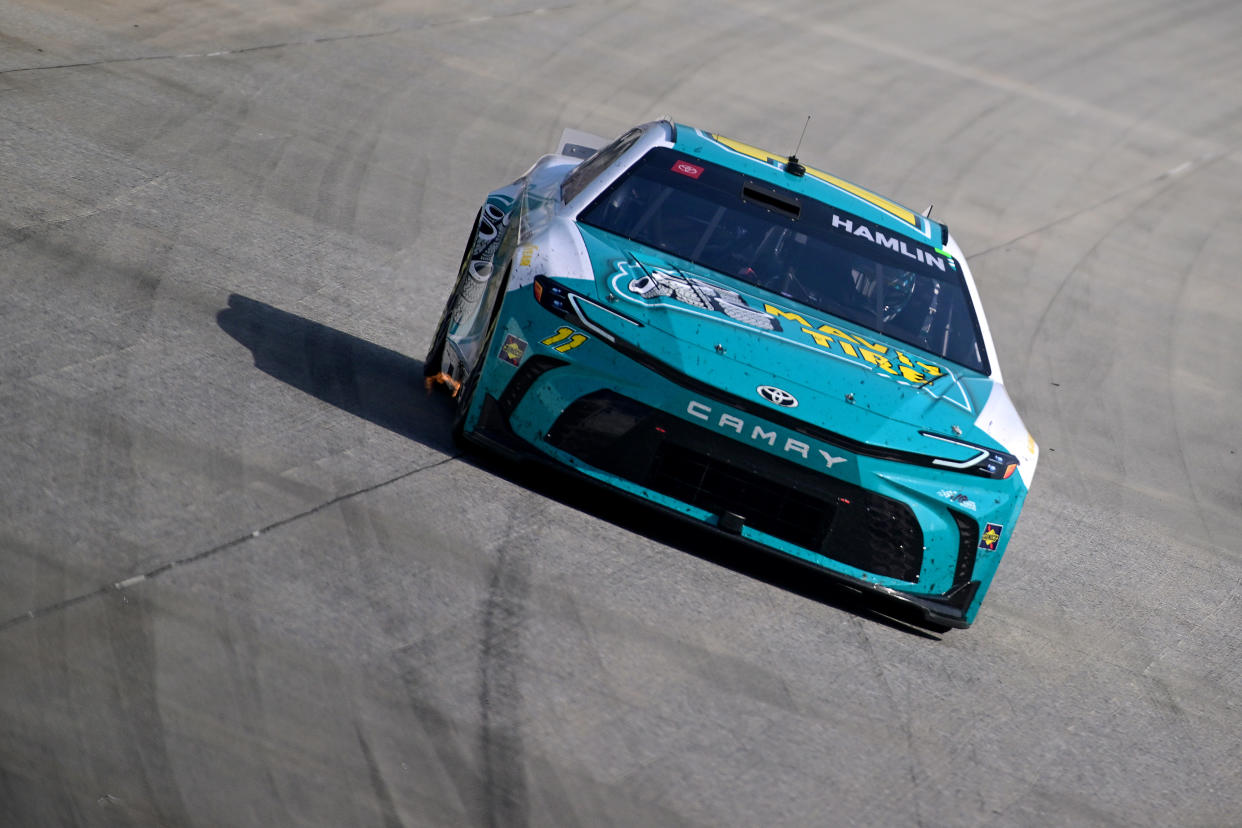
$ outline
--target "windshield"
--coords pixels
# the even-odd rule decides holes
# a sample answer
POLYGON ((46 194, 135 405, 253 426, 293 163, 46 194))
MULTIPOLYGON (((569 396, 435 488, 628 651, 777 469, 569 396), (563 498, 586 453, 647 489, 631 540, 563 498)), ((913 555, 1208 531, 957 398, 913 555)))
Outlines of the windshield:
POLYGON ((920 348, 971 369, 987 373, 987 362, 975 315, 955 259, 927 245, 875 225, 823 203, 666 148, 654 148, 579 215, 579 221, 724 274, 920 348))

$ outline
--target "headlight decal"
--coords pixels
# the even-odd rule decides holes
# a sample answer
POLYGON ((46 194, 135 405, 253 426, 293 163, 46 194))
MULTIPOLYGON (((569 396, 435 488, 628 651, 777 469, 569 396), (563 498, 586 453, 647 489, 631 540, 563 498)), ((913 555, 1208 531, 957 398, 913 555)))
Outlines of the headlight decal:
POLYGON ((616 343, 615 335, 589 319, 584 309, 589 308, 605 313, 619 321, 639 328, 642 324, 626 316, 594 302, 542 274, 536 276, 533 285, 535 299, 541 306, 560 317, 577 323, 610 343, 616 343))
POLYGON ((975 455, 963 461, 958 461, 941 458, 934 458, 931 463, 937 467, 966 472, 993 479, 1008 479, 1019 466, 1018 458, 1006 452, 985 447, 966 441, 922 430, 923 436, 977 451, 975 455))

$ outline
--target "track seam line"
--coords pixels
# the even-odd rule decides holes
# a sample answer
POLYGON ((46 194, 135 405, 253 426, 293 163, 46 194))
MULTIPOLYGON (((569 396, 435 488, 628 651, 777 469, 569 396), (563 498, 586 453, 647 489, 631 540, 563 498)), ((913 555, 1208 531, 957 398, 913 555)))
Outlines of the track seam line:
POLYGON ((33 609, 0 623, 0 633, 19 625, 71 607, 96 597, 112 592, 121 592, 138 584, 158 577, 173 569, 196 563, 269 532, 279 529, 343 502, 372 492, 420 473, 438 468, 459 458, 462 454, 454 454, 429 465, 410 470, 374 484, 339 495, 296 514, 281 519, 205 550, 160 565, 146 572, 104 585, 96 589, 38 608, 33 609))
POLYGON ((78 68, 125 63, 218 57, 294 47, 389 36, 398 34, 428 30, 455 25, 484 23, 494 20, 539 15, 571 9, 584 4, 578 3, 568 3, 555 6, 545 6, 506 13, 441 20, 377 31, 315 37, 298 40, 198 53, 142 55, 129 57, 103 58, 93 61, 0 69, 0 75, 47 70, 78 68))

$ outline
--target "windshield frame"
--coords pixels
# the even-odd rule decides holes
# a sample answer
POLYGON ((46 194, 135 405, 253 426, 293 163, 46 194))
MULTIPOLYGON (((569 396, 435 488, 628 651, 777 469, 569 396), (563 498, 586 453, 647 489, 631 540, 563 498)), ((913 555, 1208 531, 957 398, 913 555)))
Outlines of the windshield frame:
POLYGON ((991 375, 988 343, 964 266, 948 251, 864 219, 828 203, 667 146, 651 148, 577 214, 577 221, 730 278, 986 375, 991 375), (716 240, 750 237, 755 253, 726 259, 716 240), (788 261, 798 256, 818 291, 796 283, 795 268, 781 259, 782 248, 788 246, 788 261), (691 228, 679 235, 662 229, 678 222, 691 228), (849 301, 828 301, 829 290, 849 301), (940 348, 929 338, 933 324, 940 348), (918 330, 910 325, 923 314, 918 330), (773 274, 787 273, 782 283, 773 274))

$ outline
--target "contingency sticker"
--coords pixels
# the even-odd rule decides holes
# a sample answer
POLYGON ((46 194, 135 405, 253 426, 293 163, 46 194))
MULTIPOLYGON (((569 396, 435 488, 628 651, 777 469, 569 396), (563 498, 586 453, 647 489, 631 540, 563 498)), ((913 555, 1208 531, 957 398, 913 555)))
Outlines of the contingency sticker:
POLYGON ((522 359, 527 348, 527 342, 511 334, 508 334, 498 354, 499 359, 514 366, 518 366, 522 359))
POLYGON ((1003 525, 990 523, 987 523, 983 534, 982 534, 978 548, 993 551, 997 548, 1003 529, 1003 525))

